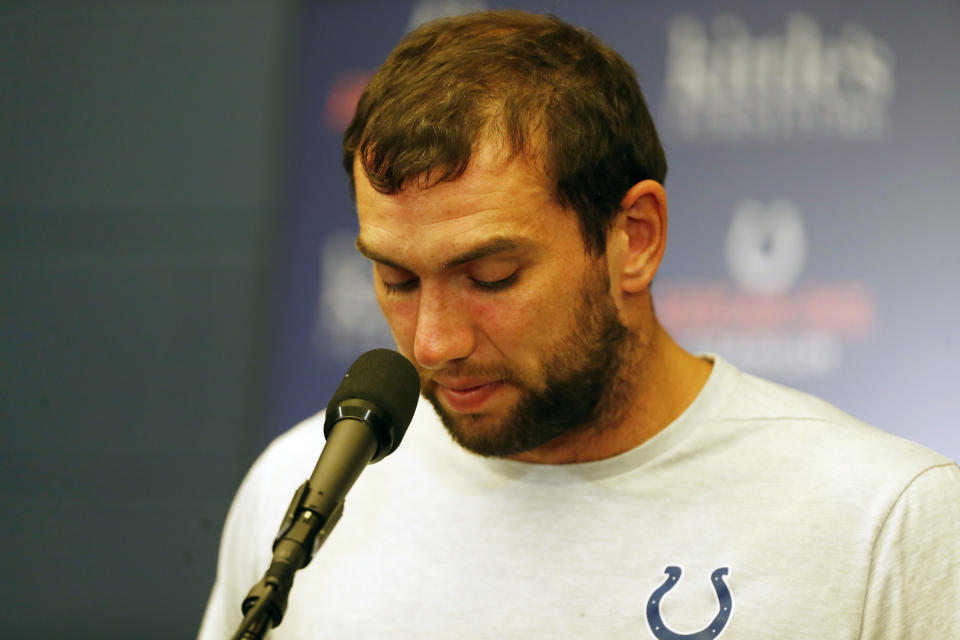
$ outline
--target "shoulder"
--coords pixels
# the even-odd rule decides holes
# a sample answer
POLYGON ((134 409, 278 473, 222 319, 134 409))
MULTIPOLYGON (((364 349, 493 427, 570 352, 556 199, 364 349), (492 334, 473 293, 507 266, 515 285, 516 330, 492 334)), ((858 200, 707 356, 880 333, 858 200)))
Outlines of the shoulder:
POLYGON ((717 365, 727 370, 729 394, 723 408, 716 417, 715 434, 746 448, 751 454, 766 457, 768 462, 806 471, 825 480, 886 487, 896 495, 927 470, 944 466, 955 466, 952 461, 922 445, 866 424, 827 402, 801 391, 738 371, 720 360, 717 365))

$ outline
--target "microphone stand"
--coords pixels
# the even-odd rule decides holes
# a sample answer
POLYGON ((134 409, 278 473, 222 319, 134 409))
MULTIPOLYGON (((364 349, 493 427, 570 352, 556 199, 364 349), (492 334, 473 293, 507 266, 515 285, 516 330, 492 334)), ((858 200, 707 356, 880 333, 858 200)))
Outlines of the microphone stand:
POLYGON ((397 448, 416 410, 420 386, 417 371, 409 361, 397 352, 376 348, 360 356, 351 366, 327 407, 324 430, 327 440, 309 480, 299 487, 290 503, 273 544, 273 559, 263 578, 250 591, 242 603, 243 620, 232 640, 259 640, 272 628, 279 625, 284 615, 295 572, 308 564, 341 517, 345 496, 366 466, 381 459, 397 448))
POLYGON ((270 566, 261 580, 250 591, 243 601, 241 609, 245 616, 232 640, 261 640, 269 629, 278 626, 286 610, 289 592, 292 587, 295 572, 307 565, 342 516, 344 500, 340 502, 326 521, 304 505, 309 492, 309 480, 299 487, 288 508, 273 545, 274 554, 270 566))
POLYGON ((281 624, 295 572, 308 564, 334 527, 342 514, 345 495, 365 467, 378 452, 378 443, 367 423, 353 416, 361 414, 369 421, 371 412, 366 408, 345 407, 339 410, 344 414, 330 434, 310 479, 298 488, 288 508, 273 544, 273 559, 263 578, 250 591, 240 607, 245 616, 232 640, 260 640, 269 629, 281 624))

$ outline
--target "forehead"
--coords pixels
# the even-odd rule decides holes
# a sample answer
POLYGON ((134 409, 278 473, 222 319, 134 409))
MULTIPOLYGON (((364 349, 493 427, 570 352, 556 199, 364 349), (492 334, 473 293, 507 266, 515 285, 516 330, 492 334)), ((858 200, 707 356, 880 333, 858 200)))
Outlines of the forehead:
POLYGON ((508 157, 489 146, 481 146, 462 175, 455 180, 442 182, 423 188, 414 184, 397 194, 384 194, 373 189, 361 168, 355 167, 358 218, 362 245, 394 260, 412 264, 433 258, 439 261, 496 237, 514 237, 547 241, 567 232, 571 226, 577 231, 576 216, 557 202, 543 173, 521 156, 508 157))

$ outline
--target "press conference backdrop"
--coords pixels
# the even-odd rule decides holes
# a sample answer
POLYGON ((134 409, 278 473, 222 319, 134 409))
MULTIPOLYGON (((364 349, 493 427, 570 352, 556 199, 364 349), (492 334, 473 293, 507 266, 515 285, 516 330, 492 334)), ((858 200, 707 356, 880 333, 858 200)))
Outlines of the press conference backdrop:
POLYGON ((282 246, 284 282, 272 394, 272 427, 280 431, 318 410, 354 356, 368 348, 393 344, 372 295, 370 265, 354 251, 355 214, 340 163, 339 140, 366 80, 405 32, 423 21, 450 13, 503 6, 553 13, 598 35, 633 65, 660 130, 669 162, 670 235, 665 260, 653 286, 655 305, 667 329, 690 350, 718 353, 743 369, 812 392, 864 420, 960 459, 960 368, 956 324, 960 309, 960 37, 960 4, 954 0, 926 2, 793 2, 789 0, 720 3, 702 2, 441 2, 323 3, 307 6, 304 16, 298 141, 291 204, 282 246))

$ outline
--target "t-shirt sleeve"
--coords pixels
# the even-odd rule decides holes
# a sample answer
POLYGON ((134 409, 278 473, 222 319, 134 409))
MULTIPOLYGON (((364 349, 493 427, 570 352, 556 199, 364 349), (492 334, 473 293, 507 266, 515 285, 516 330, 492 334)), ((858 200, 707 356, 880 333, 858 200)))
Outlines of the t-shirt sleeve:
POLYGON ((955 464, 949 463, 931 467, 916 476, 904 490, 891 509, 880 531, 874 546, 871 570, 867 585, 861 640, 916 640, 936 638, 960 638, 960 468, 955 464))

